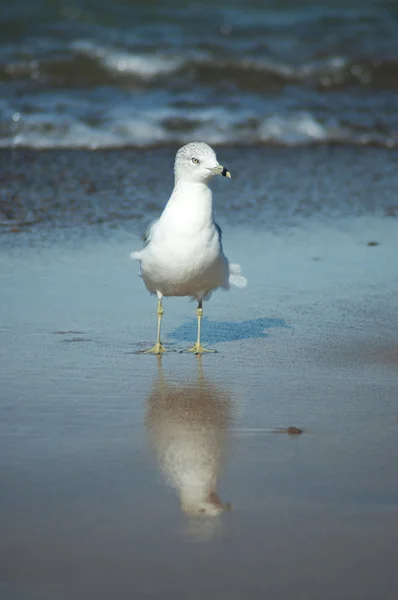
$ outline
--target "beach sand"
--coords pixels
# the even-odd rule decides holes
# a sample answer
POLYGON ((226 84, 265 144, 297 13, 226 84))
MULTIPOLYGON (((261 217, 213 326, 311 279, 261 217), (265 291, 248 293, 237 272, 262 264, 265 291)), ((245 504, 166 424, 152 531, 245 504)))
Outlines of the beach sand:
POLYGON ((219 148, 217 157, 232 170, 232 182, 215 182, 215 201, 228 258, 240 264, 249 284, 245 291, 217 292, 204 307, 203 341, 218 353, 200 358, 178 352, 195 341, 195 306, 186 299, 166 299, 162 340, 173 350, 161 359, 136 352, 153 344, 156 331, 156 300, 149 296, 128 253, 140 247, 139 233, 145 220, 158 214, 172 186, 170 171, 175 148, 105 152, 1 152, 4 220, 0 237, 0 336, 1 340, 0 467, 0 596, 2 600, 93 598, 229 599, 256 598, 312 600, 394 600, 397 596, 398 485, 397 480, 398 425, 397 230, 398 154, 379 149, 320 148, 303 149, 219 148), (291 425, 303 429, 302 435, 278 433, 291 425))

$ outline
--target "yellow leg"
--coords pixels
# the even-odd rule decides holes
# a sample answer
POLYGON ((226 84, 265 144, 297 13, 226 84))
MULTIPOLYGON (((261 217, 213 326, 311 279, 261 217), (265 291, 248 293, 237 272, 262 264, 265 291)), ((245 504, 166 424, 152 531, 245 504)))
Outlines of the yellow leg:
POLYGON ((158 301, 157 313, 158 317, 157 336, 157 340, 154 347, 145 351, 142 351, 142 353, 161 354, 167 350, 163 345, 160 340, 161 326, 161 320, 164 313, 164 310, 162 306, 162 298, 159 298, 158 301))
POLYGON ((216 350, 208 349, 204 348, 201 344, 201 322, 203 314, 202 299, 198 305, 197 312, 196 310, 198 321, 197 340, 195 344, 192 348, 185 350, 187 352, 191 352, 195 354, 201 354, 207 352, 216 352, 216 350))

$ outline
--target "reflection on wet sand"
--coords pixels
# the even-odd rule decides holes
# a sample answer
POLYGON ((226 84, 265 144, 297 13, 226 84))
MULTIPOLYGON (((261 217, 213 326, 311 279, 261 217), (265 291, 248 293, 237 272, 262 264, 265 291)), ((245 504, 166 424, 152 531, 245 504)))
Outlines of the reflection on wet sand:
POLYGON ((196 360, 196 377, 190 382, 179 385, 175 382, 168 381, 163 369, 161 356, 158 360, 158 376, 147 402, 147 428, 150 439, 155 448, 160 469, 166 480, 178 492, 182 511, 193 516, 205 515, 210 516, 217 516, 224 510, 230 508, 229 504, 223 504, 217 493, 217 485, 231 409, 231 402, 227 393, 219 387, 207 381, 204 375, 201 357, 196 360))

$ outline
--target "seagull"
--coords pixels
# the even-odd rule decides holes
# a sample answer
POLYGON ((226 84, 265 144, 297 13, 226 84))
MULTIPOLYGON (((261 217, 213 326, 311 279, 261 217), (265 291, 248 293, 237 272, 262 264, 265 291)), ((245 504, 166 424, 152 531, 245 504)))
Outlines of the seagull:
POLYGON ((197 340, 193 347, 185 351, 196 354, 216 351, 204 348, 201 344, 201 322, 203 314, 203 301, 209 299, 213 291, 219 288, 228 290, 231 285, 241 288, 247 287, 247 279, 241 275, 241 266, 229 263, 223 251, 221 229, 215 222, 213 213, 212 194, 209 184, 214 175, 220 175, 231 179, 230 171, 218 163, 214 150, 204 142, 191 142, 179 149, 176 155, 174 167, 175 182, 173 191, 160 217, 149 226, 144 237, 144 245, 140 251, 131 253, 130 258, 140 261, 140 275, 148 291, 157 295, 157 339, 155 345, 143 353, 162 354, 167 350, 160 340, 162 318, 164 313, 162 299, 166 296, 188 296, 197 301, 197 340))

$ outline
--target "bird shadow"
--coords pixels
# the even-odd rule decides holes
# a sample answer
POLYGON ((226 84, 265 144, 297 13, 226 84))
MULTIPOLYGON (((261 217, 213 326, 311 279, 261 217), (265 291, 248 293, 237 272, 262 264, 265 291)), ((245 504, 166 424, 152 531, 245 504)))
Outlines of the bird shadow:
MULTIPOLYGON (((264 338, 270 336, 266 330, 277 327, 290 328, 283 319, 261 318, 239 322, 217 321, 211 321, 205 317, 202 320, 202 328, 201 337, 202 341, 207 343, 228 342, 247 339, 264 338)), ((179 341, 192 340, 196 338, 197 328, 197 323, 196 319, 192 319, 173 330, 167 337, 179 341)))

